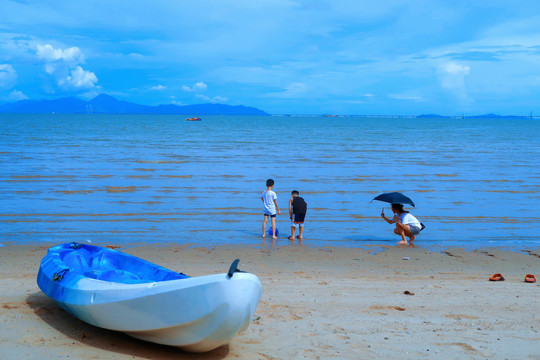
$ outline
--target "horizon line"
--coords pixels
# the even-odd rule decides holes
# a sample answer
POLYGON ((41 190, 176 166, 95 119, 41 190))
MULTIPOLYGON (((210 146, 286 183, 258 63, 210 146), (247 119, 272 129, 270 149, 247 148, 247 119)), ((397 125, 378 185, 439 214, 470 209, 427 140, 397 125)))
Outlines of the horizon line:
POLYGON ((87 112, 78 112, 68 113, 60 112, 24 113, 0 112, 0 115, 89 115, 157 115, 188 116, 194 115, 203 116, 251 116, 266 117, 315 117, 338 118, 371 118, 390 119, 395 118, 422 119, 472 119, 505 119, 540 120, 540 115, 501 115, 495 114, 473 115, 447 115, 431 114, 409 115, 405 114, 401 115, 367 114, 335 114, 331 115, 327 114, 307 113, 286 113, 274 114, 270 113, 262 114, 215 114, 193 113, 178 114, 164 113, 129 113, 107 112, 96 112, 91 111, 87 112))

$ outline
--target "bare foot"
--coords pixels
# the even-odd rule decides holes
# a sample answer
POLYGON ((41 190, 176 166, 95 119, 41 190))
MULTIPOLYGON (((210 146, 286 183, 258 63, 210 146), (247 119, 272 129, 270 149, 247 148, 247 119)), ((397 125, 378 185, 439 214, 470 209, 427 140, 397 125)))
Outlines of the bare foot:
POLYGON ((403 241, 400 241, 396 244, 403 245, 408 245, 407 241, 401 240, 403 241))
POLYGON ((293 236, 289 236, 288 239, 290 240, 294 240, 294 237, 293 236))
POLYGON ((263 233, 262 238, 265 238, 266 236, 266 234, 264 234, 263 233))
POLYGON ((277 236, 274 236, 271 238, 276 239, 277 239, 277 236))
POLYGON ((410 242, 412 245, 412 242, 417 238, 415 236, 411 236, 410 238, 410 242))
POLYGON ((300 236, 295 237, 299 240, 302 240, 304 238, 300 236))

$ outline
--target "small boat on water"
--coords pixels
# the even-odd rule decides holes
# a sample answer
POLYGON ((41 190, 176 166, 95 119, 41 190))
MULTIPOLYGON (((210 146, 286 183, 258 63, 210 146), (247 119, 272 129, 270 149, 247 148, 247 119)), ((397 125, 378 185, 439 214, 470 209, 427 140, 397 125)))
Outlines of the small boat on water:
POLYGON ((195 117, 191 118, 187 118, 186 121, 202 121, 202 119, 198 117, 195 117))
POLYGON ((179 347, 187 351, 198 352, 209 351, 229 342, 234 335, 247 328, 261 297, 261 284, 256 275, 237 270, 239 260, 235 260, 227 273, 195 277, 172 271, 134 256, 104 247, 74 243, 68 243, 49 248, 41 263, 37 278, 39 288, 69 313, 88 323, 102 328, 124 332, 133 337, 151 342, 179 347))

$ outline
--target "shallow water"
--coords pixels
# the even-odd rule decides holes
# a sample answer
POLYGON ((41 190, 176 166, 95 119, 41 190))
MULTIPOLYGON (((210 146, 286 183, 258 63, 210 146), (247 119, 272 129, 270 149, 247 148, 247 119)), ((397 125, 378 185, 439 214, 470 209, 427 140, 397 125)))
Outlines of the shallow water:
MULTIPOLYGON (((2 205, 0 216, 0 242, 56 241, 90 241, 168 243, 224 243, 261 244, 262 205, 260 198, 267 178, 273 178, 282 215, 277 218, 282 237, 290 231, 287 208, 291 190, 298 189, 308 204, 304 245, 361 246, 367 244, 394 244, 398 239, 379 215, 383 206, 388 216, 392 211, 383 203, 369 201, 380 192, 399 191, 415 200, 416 208, 411 210, 427 227, 418 238, 417 245, 463 246, 467 248, 498 246, 517 249, 540 246, 536 226, 540 219, 536 207, 540 199, 540 141, 540 122, 531 120, 380 119, 364 118, 288 117, 204 117, 202 122, 187 122, 181 116, 123 115, 0 115, 0 194, 2 205)), ((277 243, 287 244, 286 236, 277 243)))

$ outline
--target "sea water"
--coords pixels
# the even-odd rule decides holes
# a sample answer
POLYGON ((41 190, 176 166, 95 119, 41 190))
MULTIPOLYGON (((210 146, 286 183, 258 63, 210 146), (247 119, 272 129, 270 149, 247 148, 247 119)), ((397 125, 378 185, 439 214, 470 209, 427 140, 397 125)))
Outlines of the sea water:
POLYGON ((261 194, 268 178, 274 179, 281 215, 276 218, 281 235, 276 244, 288 245, 286 237, 290 231, 288 205, 291 190, 298 190, 308 205, 303 245, 355 246, 393 244, 399 240, 392 227, 379 217, 383 208, 387 216, 391 215, 390 205, 372 200, 379 193, 398 191, 413 199, 417 208, 407 207, 427 227, 416 240, 416 245, 473 248, 492 246, 516 249, 537 248, 540 244, 538 233, 540 195, 540 124, 539 120, 375 118, 353 117, 241 116, 206 116, 199 122, 187 122, 183 116, 136 115, 4 115, 0 116, 0 243, 18 243, 38 241, 180 244, 263 244, 261 236, 262 210, 261 194))

